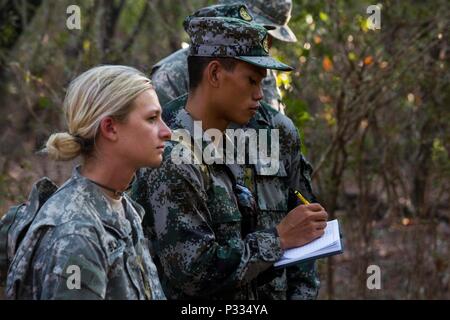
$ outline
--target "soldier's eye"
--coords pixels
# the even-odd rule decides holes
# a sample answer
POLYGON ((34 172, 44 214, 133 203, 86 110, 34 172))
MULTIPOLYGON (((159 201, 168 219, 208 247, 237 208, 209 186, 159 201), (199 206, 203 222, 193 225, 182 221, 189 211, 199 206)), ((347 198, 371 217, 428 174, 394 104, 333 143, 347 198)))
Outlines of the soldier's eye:
POLYGON ((258 84, 256 83, 258 82, 251 77, 249 77, 250 84, 254 85, 258 84))

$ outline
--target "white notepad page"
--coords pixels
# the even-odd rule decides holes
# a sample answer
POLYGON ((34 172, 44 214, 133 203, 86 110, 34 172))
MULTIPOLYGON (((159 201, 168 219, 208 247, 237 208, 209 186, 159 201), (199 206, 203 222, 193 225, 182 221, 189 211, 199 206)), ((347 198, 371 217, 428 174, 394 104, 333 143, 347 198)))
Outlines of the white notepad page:
POLYGON ((285 251, 281 259, 274 265, 277 266, 287 263, 291 261, 305 259, 314 256, 316 256, 337 250, 341 249, 338 221, 335 219, 327 222, 327 226, 323 235, 319 238, 303 246, 296 248, 289 249, 285 251))

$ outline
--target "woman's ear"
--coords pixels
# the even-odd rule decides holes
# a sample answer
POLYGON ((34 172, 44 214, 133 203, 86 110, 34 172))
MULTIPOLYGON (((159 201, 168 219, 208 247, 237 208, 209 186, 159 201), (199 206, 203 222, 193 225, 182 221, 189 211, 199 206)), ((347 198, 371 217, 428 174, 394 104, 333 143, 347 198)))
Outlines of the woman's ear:
POLYGON ((116 122, 112 117, 108 116, 108 117, 103 118, 100 123, 99 130, 100 135, 104 138, 111 141, 115 141, 118 139, 117 132, 116 122))
POLYGON ((223 68, 217 60, 212 60, 208 65, 205 71, 206 72, 206 76, 209 83, 212 87, 217 88, 220 86, 220 80, 222 71, 223 73, 223 68))

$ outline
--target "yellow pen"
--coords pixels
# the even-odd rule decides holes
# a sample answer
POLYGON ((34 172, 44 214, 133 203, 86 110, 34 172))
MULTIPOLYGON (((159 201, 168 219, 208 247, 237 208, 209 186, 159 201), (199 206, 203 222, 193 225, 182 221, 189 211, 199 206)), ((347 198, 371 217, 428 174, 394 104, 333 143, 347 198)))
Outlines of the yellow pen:
POLYGON ((301 200, 303 204, 308 205, 311 203, 305 198, 303 196, 299 191, 294 190, 295 195, 301 200))

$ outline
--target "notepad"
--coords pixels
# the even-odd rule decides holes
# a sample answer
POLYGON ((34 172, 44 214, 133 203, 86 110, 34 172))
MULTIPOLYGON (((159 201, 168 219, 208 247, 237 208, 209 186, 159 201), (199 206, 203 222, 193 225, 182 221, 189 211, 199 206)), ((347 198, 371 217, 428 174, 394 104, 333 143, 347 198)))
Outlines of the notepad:
POLYGON ((273 265, 277 268, 286 267, 293 264, 304 262, 342 253, 343 253, 343 249, 338 222, 336 219, 328 222, 327 223, 324 234, 319 238, 303 246, 286 250, 280 260, 273 265))

